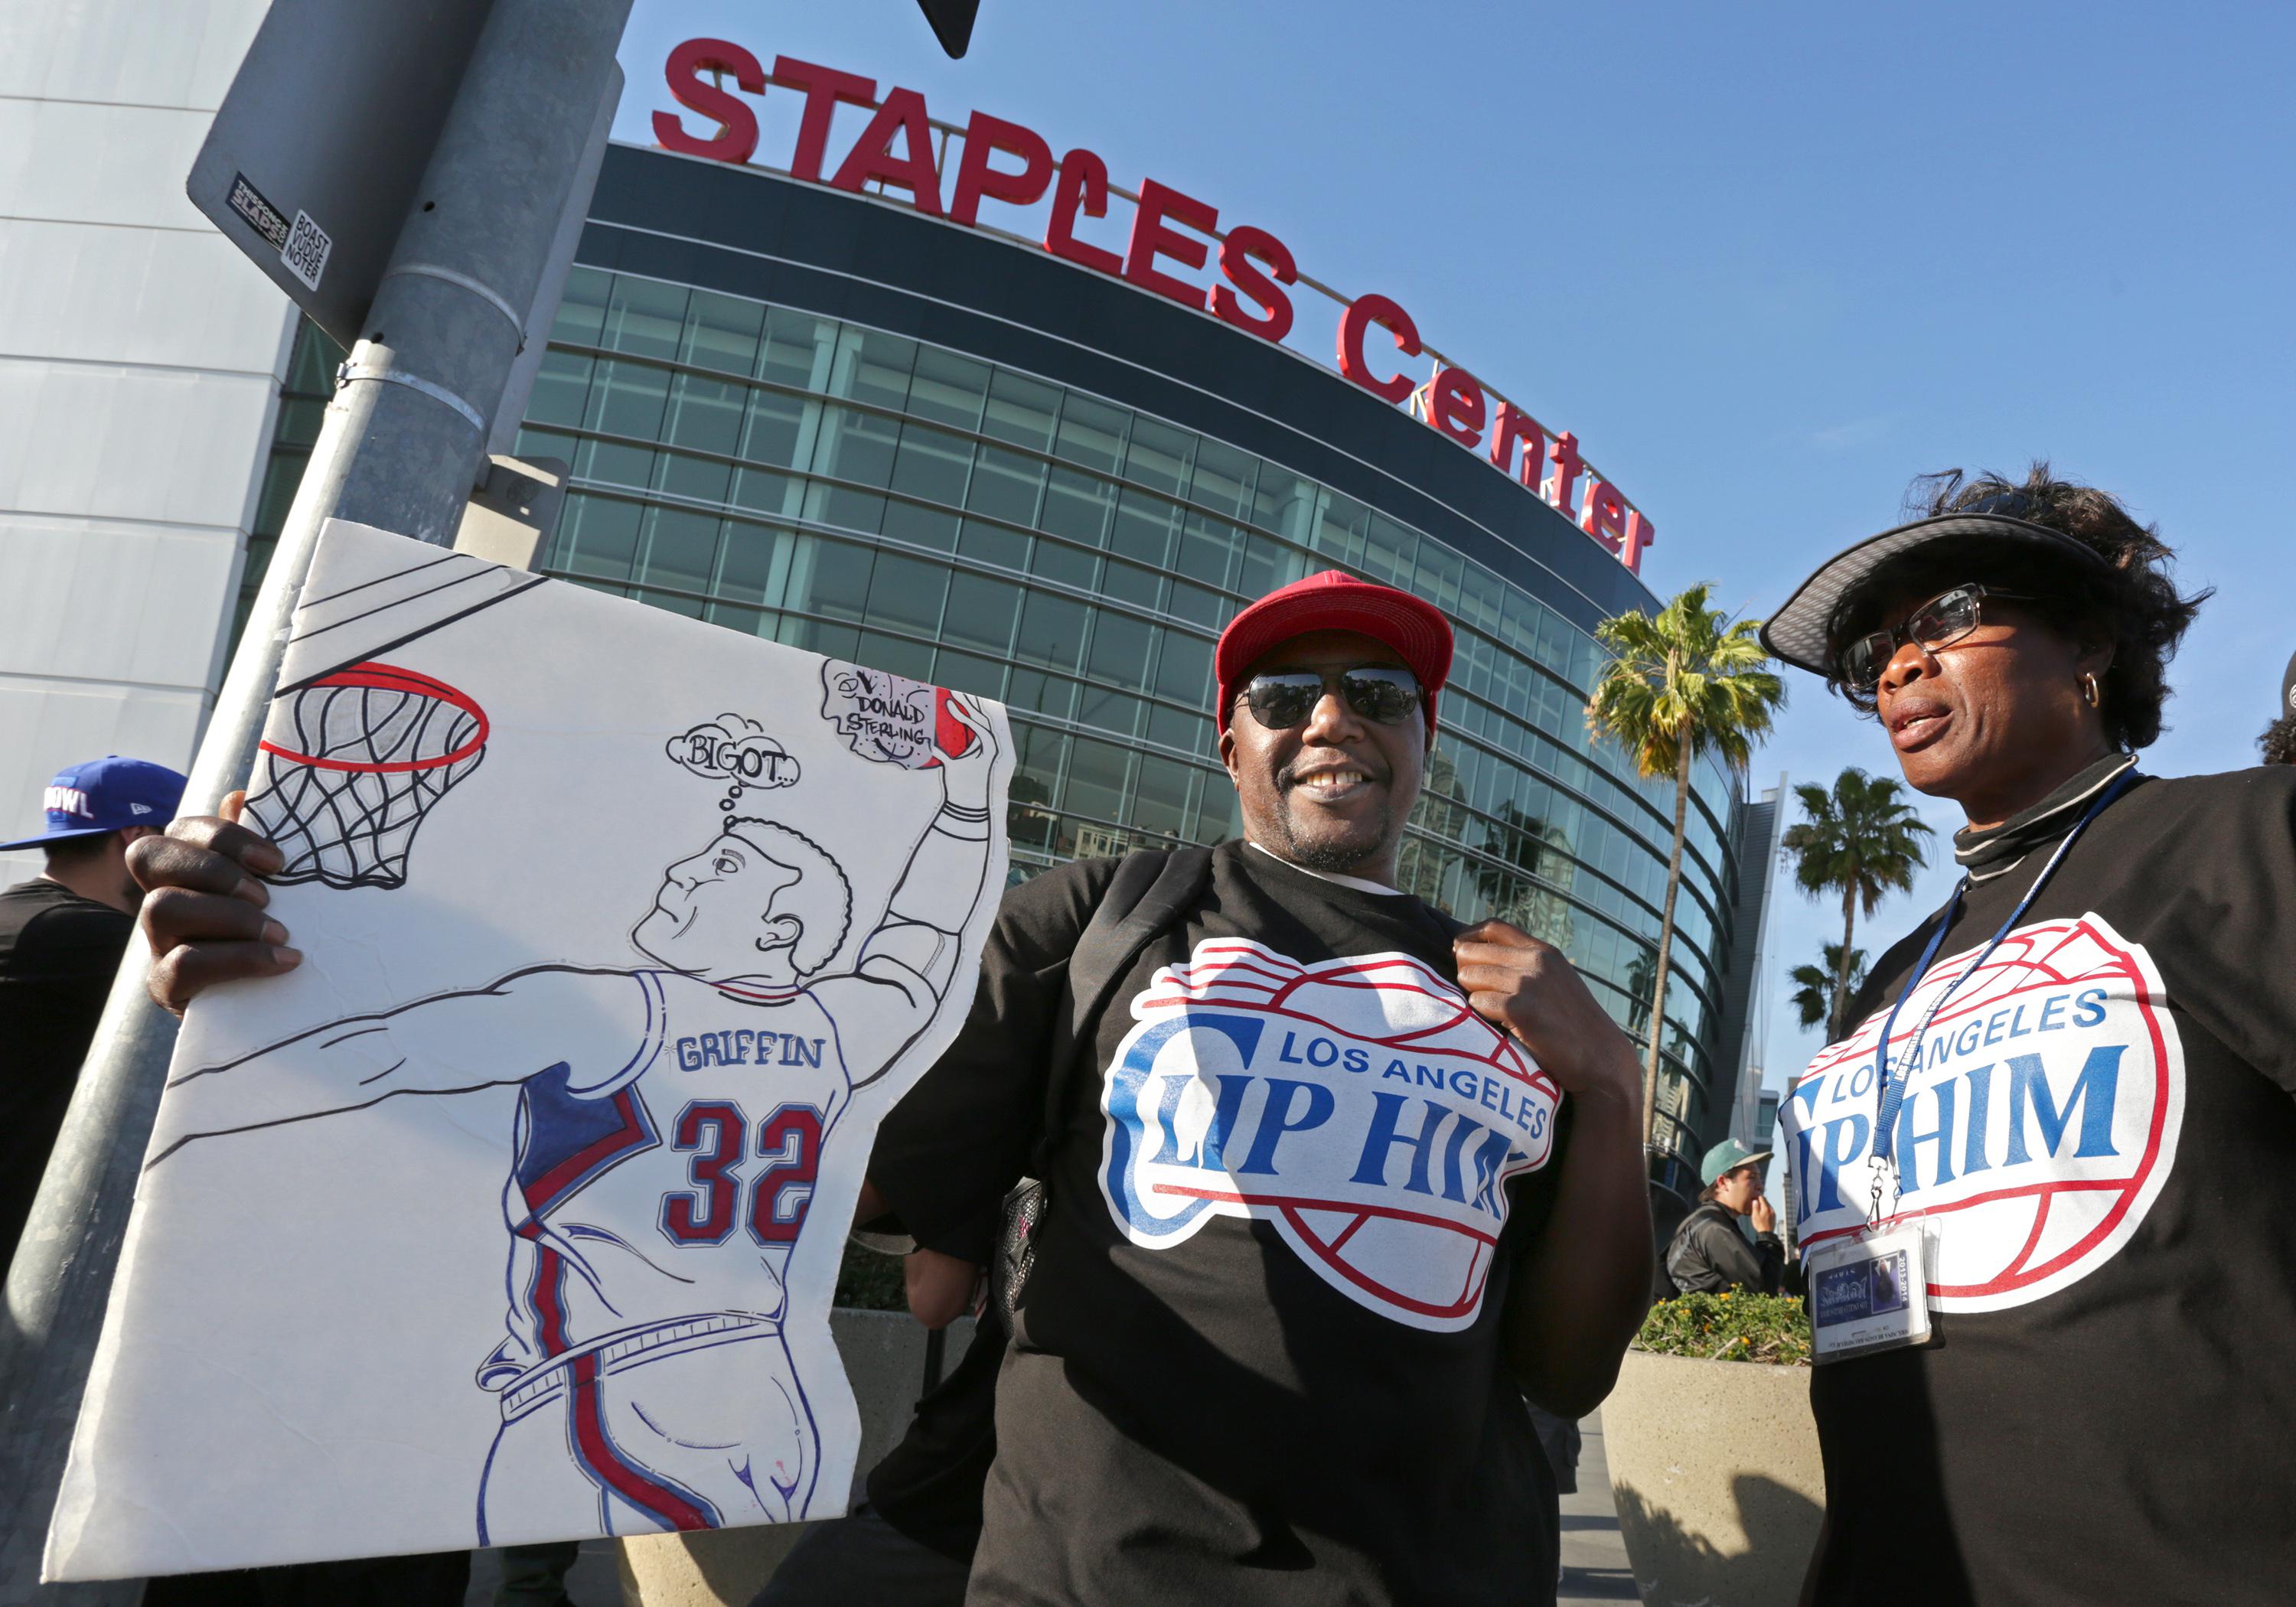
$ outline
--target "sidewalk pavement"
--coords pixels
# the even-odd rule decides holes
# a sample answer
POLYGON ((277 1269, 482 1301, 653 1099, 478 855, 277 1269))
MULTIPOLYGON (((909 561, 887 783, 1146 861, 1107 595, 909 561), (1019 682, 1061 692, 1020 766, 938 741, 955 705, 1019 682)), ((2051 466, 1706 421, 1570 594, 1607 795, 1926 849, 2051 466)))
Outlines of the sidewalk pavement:
POLYGON ((1639 1601, 1611 1496, 1600 1413, 1585 1417, 1580 1425, 1584 1443, 1577 1473, 1578 1493, 1561 1497, 1562 1554, 1564 1570, 1557 1607, 1586 1607, 1589 1604, 1639 1601))
MULTIPOLYGON (((1578 1493, 1561 1497, 1562 1580, 1557 1607, 1591 1607, 1595 1604, 1638 1602, 1611 1498, 1600 1413, 1582 1420, 1583 1447, 1578 1471, 1578 1493)), ((569 1595, 578 1607, 619 1607, 621 1600, 613 1541, 586 1541, 580 1559, 568 1578, 569 1595)), ((477 1553, 467 1607, 491 1607, 500 1569, 491 1553, 477 1553)))

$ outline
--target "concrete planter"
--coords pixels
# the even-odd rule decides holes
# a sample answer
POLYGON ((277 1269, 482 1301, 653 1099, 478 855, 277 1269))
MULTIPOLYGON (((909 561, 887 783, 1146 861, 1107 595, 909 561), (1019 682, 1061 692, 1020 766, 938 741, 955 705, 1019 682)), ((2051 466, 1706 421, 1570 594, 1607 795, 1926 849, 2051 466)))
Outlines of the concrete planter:
POLYGON ((1808 1369, 1683 1358, 1628 1350, 1617 1388, 1601 1409, 1618 1519, 1642 1601, 1649 1607, 1792 1607, 1819 1530, 1825 1494, 1818 1446, 1808 1403, 1808 1369))
MULTIPOLYGON (((750 1527, 701 1534, 636 1537, 621 1543, 622 1592, 628 1607, 746 1607, 808 1526, 794 1524, 750 1527)), ((905 1433, 922 1384, 926 1332, 905 1313, 840 1309, 832 1313, 832 1328, 858 1406, 863 1436, 856 1483, 905 1433)), ((971 1341, 973 1322, 965 1318, 949 1327, 946 1365, 953 1368, 971 1341)))

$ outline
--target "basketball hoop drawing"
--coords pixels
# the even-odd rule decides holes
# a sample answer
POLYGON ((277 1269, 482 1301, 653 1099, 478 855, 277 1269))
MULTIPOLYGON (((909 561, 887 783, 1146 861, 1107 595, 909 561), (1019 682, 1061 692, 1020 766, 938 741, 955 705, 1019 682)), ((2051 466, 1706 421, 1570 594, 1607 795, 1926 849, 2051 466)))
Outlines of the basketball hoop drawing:
POLYGON ((430 807, 478 767, 490 729, 484 711, 465 693, 429 676, 372 660, 333 671, 281 694, 292 731, 260 742, 259 790, 248 799, 246 815, 282 850, 286 865, 268 880, 293 883, 316 881, 336 889, 400 887, 406 879, 407 857, 416 831, 430 807))

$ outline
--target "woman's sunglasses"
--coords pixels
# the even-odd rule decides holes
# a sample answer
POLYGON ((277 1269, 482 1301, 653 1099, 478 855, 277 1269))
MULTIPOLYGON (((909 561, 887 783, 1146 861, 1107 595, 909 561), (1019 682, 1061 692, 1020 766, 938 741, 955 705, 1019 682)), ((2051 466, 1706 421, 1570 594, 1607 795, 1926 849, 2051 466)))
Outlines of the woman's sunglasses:
POLYGON ((1347 706, 1359 717, 1381 725, 1399 725, 1416 715, 1424 696, 1419 682, 1409 670, 1398 667, 1373 665, 1331 672, 1305 671, 1267 673, 1251 677, 1242 694, 1257 723, 1274 731, 1289 730, 1305 723, 1322 697, 1335 684, 1347 706))
POLYGON ((2032 603, 2033 597, 1972 584, 1949 589, 1915 609, 1898 627, 1873 632, 1850 642, 1838 658, 1838 676, 1849 690, 1864 694, 1875 692, 1882 674, 1900 645, 1912 641, 1931 653, 1964 637, 1981 623, 1981 601, 1986 598, 2032 603))

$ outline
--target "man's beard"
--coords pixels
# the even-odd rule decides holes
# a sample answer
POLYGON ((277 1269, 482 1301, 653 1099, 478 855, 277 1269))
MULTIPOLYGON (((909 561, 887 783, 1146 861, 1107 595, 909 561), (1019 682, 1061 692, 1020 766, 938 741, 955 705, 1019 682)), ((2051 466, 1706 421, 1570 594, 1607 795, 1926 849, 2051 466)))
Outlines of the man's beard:
POLYGON ((1368 840, 1358 844, 1341 840, 1321 842, 1303 842, 1294 830, 1286 794, 1283 807, 1275 811, 1275 824, 1280 838, 1283 858, 1303 868, 1328 874, 1352 874, 1366 863, 1378 857, 1394 832, 1392 803, 1382 803, 1374 820, 1376 828, 1368 840))

